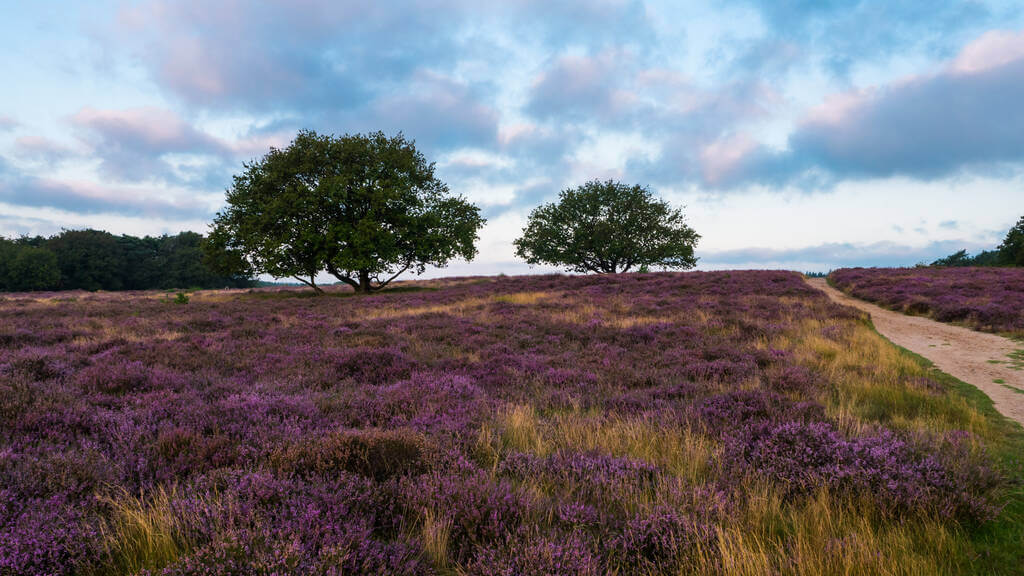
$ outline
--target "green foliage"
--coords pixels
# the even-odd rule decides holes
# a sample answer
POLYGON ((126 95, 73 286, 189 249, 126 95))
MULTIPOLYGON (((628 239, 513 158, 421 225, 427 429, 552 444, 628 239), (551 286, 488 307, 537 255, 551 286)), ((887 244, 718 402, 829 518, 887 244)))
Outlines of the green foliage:
POLYGON ((532 211, 522 237, 515 240, 516 254, 531 264, 549 264, 568 267, 571 271, 609 273, 626 272, 636 267, 645 270, 653 266, 665 268, 687 269, 695 266, 694 248, 700 236, 685 223, 681 210, 673 208, 666 202, 655 197, 649 189, 638 185, 630 186, 611 180, 603 182, 594 180, 576 188, 563 190, 557 203, 546 204, 532 211))
POLYGON ((965 249, 961 249, 961 250, 950 255, 932 262, 931 266, 951 266, 955 267, 970 266, 974 265, 973 262, 973 258, 970 257, 965 249))
POLYGON ((0 290, 20 291, 35 290, 51 290, 58 287, 60 280, 60 272, 55 254, 36 246, 23 239, 16 242, 0 239, 0 290))
POLYGON ((247 165, 227 193, 227 208, 216 216, 206 249, 209 260, 221 270, 246 270, 278 277, 293 277, 319 291, 314 278, 324 270, 362 293, 381 288, 407 269, 421 274, 428 265, 443 266, 455 257, 474 258, 477 232, 484 222, 478 208, 460 197, 450 195, 447 186, 434 176, 434 169, 404 136, 386 137, 382 132, 335 137, 302 130, 285 150, 273 149, 262 159, 247 165))
POLYGON ((174 300, 174 303, 179 304, 188 304, 190 300, 189 295, 183 292, 178 292, 174 300))
POLYGON ((109 233, 91 229, 86 230, 67 230, 49 239, 46 243, 46 248, 56 255, 61 273, 61 287, 66 288, 90 290, 121 290, 124 286, 120 265, 124 260, 124 252, 116 237, 109 233))
POLYGON ((1001 256, 999 250, 985 250, 974 256, 972 266, 978 266, 991 267, 1003 265, 1001 256))
POLYGON ((1024 266, 1024 215, 1018 221, 1008 232, 1002 243, 998 248, 998 251, 1002 261, 1007 265, 1016 266, 1024 266))
POLYGON ((1018 221, 1008 232, 1000 246, 993 250, 985 250, 972 257, 964 249, 932 262, 931 266, 950 266, 954 267, 963 266, 989 267, 998 266, 1024 266, 1024 217, 1021 217, 1018 221))
POLYGON ((22 246, 8 266, 11 282, 11 289, 23 291, 50 290, 57 288, 61 277, 56 256, 44 248, 28 246, 22 246))
POLYGON ((119 236, 96 230, 63 231, 49 238, 25 237, 13 241, 0 238, 0 290, 19 291, 66 289, 103 290, 138 290, 194 287, 203 288, 242 287, 250 284, 249 277, 244 275, 221 275, 204 261, 202 246, 206 240, 195 232, 183 232, 174 236, 147 237, 119 236))

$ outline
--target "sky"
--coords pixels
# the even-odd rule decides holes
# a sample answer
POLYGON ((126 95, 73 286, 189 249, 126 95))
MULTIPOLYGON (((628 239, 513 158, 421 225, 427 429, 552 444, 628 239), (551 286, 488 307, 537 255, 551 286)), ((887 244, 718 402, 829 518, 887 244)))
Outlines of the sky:
POLYGON ((539 271, 514 258, 512 245, 534 206, 557 199, 559 191, 596 178, 642 184, 681 208, 699 234, 699 268, 787 268, 813 272, 858 265, 911 265, 955 252, 993 248, 1024 211, 1024 9, 1020 2, 730 0, 707 2, 588 0, 369 2, 346 0, 73 2, 0 0, 0 65, 6 85, 0 92, 0 235, 41 234, 90 227, 119 234, 154 235, 190 230, 206 232, 235 173, 273 147, 285 147, 301 128, 339 135, 380 130, 413 139, 451 189, 479 205, 488 222, 481 231, 478 258, 432 274, 514 274, 539 271))

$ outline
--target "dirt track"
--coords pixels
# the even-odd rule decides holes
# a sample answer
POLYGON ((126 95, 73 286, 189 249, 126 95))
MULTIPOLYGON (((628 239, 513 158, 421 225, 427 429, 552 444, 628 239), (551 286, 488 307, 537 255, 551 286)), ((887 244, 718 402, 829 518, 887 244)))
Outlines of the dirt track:
POLYGON ((994 401, 995 407, 1002 414, 1024 425, 1024 394, 1008 387, 1024 391, 1024 372, 1019 361, 1015 365, 1008 355, 1024 348, 1024 344, 1016 343, 1003 337, 888 310, 867 302, 851 297, 832 287, 821 277, 806 280, 813 286, 823 291, 839 303, 855 307, 870 314, 876 329, 889 340, 930 360, 942 371, 976 387, 985 393, 994 401))

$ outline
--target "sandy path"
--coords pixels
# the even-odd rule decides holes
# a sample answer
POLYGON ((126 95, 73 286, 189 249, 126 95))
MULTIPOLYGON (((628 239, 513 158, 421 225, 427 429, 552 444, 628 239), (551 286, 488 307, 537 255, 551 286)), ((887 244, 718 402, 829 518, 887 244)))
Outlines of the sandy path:
POLYGON ((929 359, 942 371, 976 387, 988 395, 999 412, 1024 425, 1024 394, 1011 389, 1006 384, 1024 391, 1024 370, 1015 370, 1009 360, 1008 354, 1024 349, 1024 345, 999 336, 892 311, 852 297, 828 285, 824 278, 809 278, 808 283, 823 291, 838 303, 855 307, 870 314, 874 325, 879 332, 894 343, 929 359))

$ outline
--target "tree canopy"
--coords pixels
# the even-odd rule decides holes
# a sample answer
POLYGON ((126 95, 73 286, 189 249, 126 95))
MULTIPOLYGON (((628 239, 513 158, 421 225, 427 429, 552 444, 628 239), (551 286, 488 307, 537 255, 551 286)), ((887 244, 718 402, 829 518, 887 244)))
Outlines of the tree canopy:
POLYGON ((1009 231, 998 249, 1001 259, 1006 265, 1017 266, 1024 266, 1024 217, 1023 215, 1009 231))
POLYGON ((381 289, 405 271, 422 273, 428 265, 442 267, 458 256, 470 261, 476 254, 477 233, 484 222, 478 208, 459 196, 452 195, 445 184, 435 177, 434 168, 404 135, 389 137, 382 132, 335 137, 302 130, 286 149, 273 149, 260 160, 246 164, 227 192, 227 207, 214 219, 208 251, 221 270, 236 268, 280 278, 290 276, 320 291, 315 276, 325 271, 361 293, 381 289))
POLYGON ((613 180, 601 181, 593 180, 579 187, 563 190, 557 202, 543 205, 533 210, 521 237, 514 241, 517 255, 531 264, 548 264, 567 267, 570 271, 585 272, 614 273, 652 267, 687 269, 697 265, 694 248, 700 236, 685 223, 682 211, 655 196, 648 188, 637 185, 630 186, 613 180))
POLYGON ((201 234, 186 232, 171 236, 150 237, 118 236, 103 231, 87 229, 83 230, 67 230, 50 237, 22 237, 15 240, 0 239, 0 290, 15 291, 83 289, 88 290, 142 290, 146 289, 239 287, 251 284, 249 275, 231 276, 220 275, 204 262, 202 247, 205 240, 201 234))

